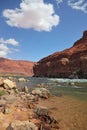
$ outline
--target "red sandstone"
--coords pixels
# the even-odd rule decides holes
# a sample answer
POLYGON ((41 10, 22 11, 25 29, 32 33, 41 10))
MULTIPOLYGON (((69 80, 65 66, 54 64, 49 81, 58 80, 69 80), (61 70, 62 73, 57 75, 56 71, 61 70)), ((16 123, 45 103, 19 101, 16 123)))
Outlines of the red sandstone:
POLYGON ((44 58, 37 63, 38 64, 34 66, 34 72, 35 76, 46 77, 71 77, 71 75, 79 73, 79 76, 82 78, 87 78, 87 31, 84 31, 83 36, 80 40, 76 41, 72 47, 63 51, 54 53, 55 54, 49 55, 50 56, 44 58))
POLYGON ((35 63, 36 62, 25 61, 21 60, 17 61, 18 60, 12 60, 4 58, 0 58, 0 74, 6 74, 10 75, 8 74, 17 75, 22 75, 33 76, 33 67, 35 63))

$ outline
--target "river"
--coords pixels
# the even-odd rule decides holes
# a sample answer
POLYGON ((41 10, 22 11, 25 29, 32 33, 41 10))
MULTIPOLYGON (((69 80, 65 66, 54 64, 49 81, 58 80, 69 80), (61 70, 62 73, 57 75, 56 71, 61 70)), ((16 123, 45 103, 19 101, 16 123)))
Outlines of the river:
POLYGON ((38 87, 44 87, 50 90, 52 94, 58 96, 65 95, 72 96, 79 99, 83 100, 87 100, 87 79, 69 79, 53 78, 44 78, 36 77, 38 78, 34 77, 23 77, 25 78, 29 81, 25 82, 18 82, 18 78, 20 77, 16 77, 16 82, 18 87, 20 88, 26 86, 28 87, 30 91, 35 88, 38 87))

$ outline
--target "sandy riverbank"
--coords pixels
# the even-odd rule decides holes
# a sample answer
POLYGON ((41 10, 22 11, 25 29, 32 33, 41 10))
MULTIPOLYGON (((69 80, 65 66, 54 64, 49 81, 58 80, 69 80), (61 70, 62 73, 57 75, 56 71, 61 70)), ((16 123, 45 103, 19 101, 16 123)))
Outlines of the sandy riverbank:
POLYGON ((58 130, 87 130, 87 103, 86 101, 82 101, 77 99, 72 98, 72 97, 65 96, 59 97, 54 97, 56 96, 52 97, 47 100, 42 100, 44 101, 40 100, 39 103, 39 105, 45 106, 50 109, 52 116, 53 114, 53 117, 59 121, 59 127, 60 129, 58 130))
MULTIPOLYGON (((22 121, 28 121, 28 125, 30 121, 33 125, 35 125, 33 129, 31 130, 37 130, 36 126, 37 128, 38 126, 38 130, 87 130, 87 100, 80 100, 80 98, 76 98, 75 96, 68 96, 70 95, 65 96, 64 94, 60 94, 59 96, 53 96, 47 89, 39 87, 40 88, 33 88, 35 89, 31 91, 30 92, 26 86, 20 92, 17 88, 16 83, 8 79, 1 79, 0 82, 1 86, 0 84, 0 130, 11 130, 12 126, 9 126, 13 123, 12 122, 18 121, 15 123, 19 123, 20 120, 20 130, 24 129, 22 125, 21 127, 21 123, 25 123, 22 121), (9 127, 10 129, 7 128, 9 127)), ((15 127, 14 130, 16 130, 15 127)))

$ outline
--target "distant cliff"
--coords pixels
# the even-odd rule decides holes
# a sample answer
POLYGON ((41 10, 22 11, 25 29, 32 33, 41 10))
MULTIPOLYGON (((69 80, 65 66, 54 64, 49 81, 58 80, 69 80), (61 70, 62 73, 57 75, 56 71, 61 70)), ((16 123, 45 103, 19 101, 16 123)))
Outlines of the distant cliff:
POLYGON ((19 60, 12 60, 4 58, 0 58, 0 74, 3 75, 3 74, 6 75, 11 75, 9 74, 14 75, 22 75, 33 76, 33 67, 35 63, 34 62, 19 60))
POLYGON ((87 78, 87 31, 84 31, 82 38, 74 43, 74 45, 70 48, 60 52, 57 52, 49 56, 44 58, 38 62, 37 63, 34 67, 34 76, 41 77, 62 77, 79 78, 87 78))

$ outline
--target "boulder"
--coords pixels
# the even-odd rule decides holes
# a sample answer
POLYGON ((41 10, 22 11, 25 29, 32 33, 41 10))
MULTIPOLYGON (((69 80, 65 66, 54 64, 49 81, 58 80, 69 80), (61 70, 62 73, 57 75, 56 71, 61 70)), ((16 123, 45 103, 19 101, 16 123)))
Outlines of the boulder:
POLYGON ((38 98, 39 97, 34 95, 28 94, 26 94, 26 98, 30 101, 35 102, 39 100, 38 98))
POLYGON ((8 77, 9 80, 13 80, 15 78, 11 77, 8 77))
POLYGON ((4 86, 2 86, 6 89, 11 89, 16 88, 16 83, 8 79, 6 79, 2 82, 4 82, 4 86))
POLYGON ((6 102, 4 99, 0 99, 0 107, 5 106, 6 102))
POLYGON ((35 107, 35 103, 31 102, 30 101, 28 105, 29 109, 34 109, 35 107))
POLYGON ((70 87, 71 86, 75 86, 75 83, 73 82, 69 82, 70 87))
POLYGON ((34 91, 33 89, 31 93, 34 95, 37 95, 42 98, 46 98, 46 99, 50 97, 51 94, 50 93, 47 89, 43 88, 36 88, 34 91))
POLYGON ((0 86, 4 85, 3 84, 3 78, 0 78, 0 86))
POLYGON ((16 120, 8 126, 6 130, 38 130, 38 128, 34 123, 27 121, 20 121, 16 120))
POLYGON ((0 106, 0 113, 4 113, 4 109, 5 107, 4 106, 0 106))
POLYGON ((3 95, 1 98, 1 99, 6 101, 6 103, 8 103, 12 104, 17 102, 17 97, 14 96, 16 95, 3 95))
POLYGON ((27 86, 24 86, 23 91, 26 93, 30 92, 29 91, 27 86))
POLYGON ((3 113, 5 108, 6 102, 5 100, 0 100, 0 112, 2 112, 3 113))
POLYGON ((48 111, 47 107, 45 107, 39 106, 35 108, 34 112, 39 116, 47 116, 48 115, 48 111))
POLYGON ((45 123, 49 124, 53 127, 57 126, 58 123, 56 119, 54 119, 54 116, 53 118, 50 114, 49 116, 50 113, 47 107, 45 107, 39 106, 35 108, 34 111, 39 119, 44 123, 45 123))
POLYGON ((11 109, 9 107, 5 106, 4 109, 3 113, 6 114, 7 114, 11 113, 11 109))
POLYGON ((28 81, 24 78, 19 78, 18 81, 21 82, 25 82, 28 81))
POLYGON ((16 89, 13 89, 7 90, 8 94, 12 95, 17 94, 19 93, 18 89, 14 88, 16 89))

